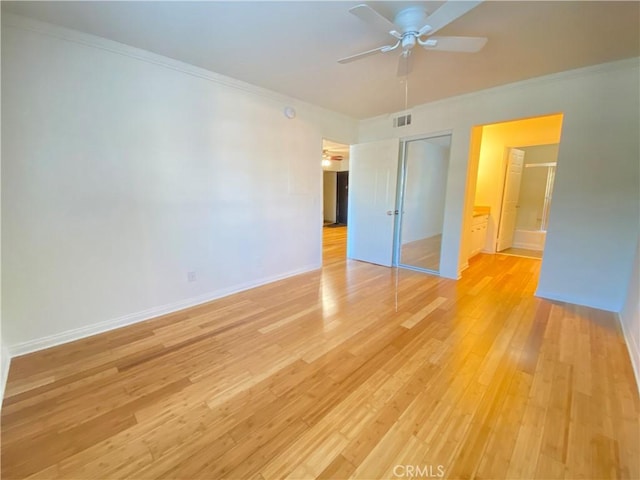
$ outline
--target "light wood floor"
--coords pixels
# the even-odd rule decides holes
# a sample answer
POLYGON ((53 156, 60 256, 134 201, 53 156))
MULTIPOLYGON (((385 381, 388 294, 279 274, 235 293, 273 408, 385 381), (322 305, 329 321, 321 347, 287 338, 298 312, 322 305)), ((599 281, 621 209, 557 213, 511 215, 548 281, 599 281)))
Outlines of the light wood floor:
POLYGON ((406 270, 398 270, 344 260, 345 229, 326 228, 325 268, 188 310, 13 360, 2 412, 2 478, 133 479, 157 478, 206 479, 353 478, 369 479, 426 477, 502 479, 639 478, 639 400, 625 344, 613 314, 533 298, 540 261, 503 255, 477 255, 459 282, 406 270))
POLYGON ((527 249, 517 248, 512 247, 499 252, 497 253, 501 254, 519 256, 524 257, 541 259, 543 256, 543 251, 527 249))
POLYGON ((434 271, 439 271, 442 234, 403 244, 400 251, 400 263, 404 265, 412 266, 434 271))

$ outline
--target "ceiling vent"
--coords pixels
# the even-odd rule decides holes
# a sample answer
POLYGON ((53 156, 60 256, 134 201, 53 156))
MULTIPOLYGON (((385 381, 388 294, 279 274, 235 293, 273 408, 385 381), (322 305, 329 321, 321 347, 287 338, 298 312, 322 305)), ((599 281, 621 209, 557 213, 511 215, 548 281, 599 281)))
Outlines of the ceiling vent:
POLYGON ((401 115, 393 119, 393 128, 407 126, 411 124, 411 114, 404 114, 406 115, 401 115))

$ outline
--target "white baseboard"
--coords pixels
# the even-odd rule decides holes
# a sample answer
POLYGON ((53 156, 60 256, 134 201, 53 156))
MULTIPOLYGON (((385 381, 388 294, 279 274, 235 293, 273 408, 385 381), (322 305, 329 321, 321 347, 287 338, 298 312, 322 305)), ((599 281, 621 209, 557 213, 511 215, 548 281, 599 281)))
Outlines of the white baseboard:
POLYGON ((622 329, 624 338, 625 340, 631 361, 635 377, 636 382, 636 386, 640 395, 640 351, 634 341, 630 331, 629 331, 627 326, 622 317, 619 313, 617 317, 622 329))
POLYGON ((2 343, 0 352, 1 362, 1 367, 0 390, 0 410, 4 394, 6 385, 8 377, 9 369, 11 361, 11 356, 8 348, 2 343))
MULTIPOLYGON (((10 345, 8 351, 9 357, 14 357, 30 353, 66 343, 157 317, 212 301, 223 297, 287 278, 319 269, 321 264, 308 266, 279 275, 260 279, 256 281, 238 285, 225 289, 219 290, 195 297, 133 313, 113 319, 93 324, 21 343, 10 345)), ((3 357, 3 369, 4 367, 4 355, 3 357)))
POLYGON ((543 251, 539 243, 516 242, 513 242, 512 247, 515 248, 526 249, 530 250, 543 251))
POLYGON ((469 268, 469 264, 468 259, 461 267, 458 272, 457 279, 458 280, 460 280, 462 277, 462 273, 469 268))
POLYGON ((556 294, 548 292, 542 291, 538 289, 535 293, 535 297, 543 298, 548 300, 561 302, 593 308, 610 312, 617 313, 617 310, 615 306, 611 305, 595 303, 589 298, 567 297, 560 296, 556 294))

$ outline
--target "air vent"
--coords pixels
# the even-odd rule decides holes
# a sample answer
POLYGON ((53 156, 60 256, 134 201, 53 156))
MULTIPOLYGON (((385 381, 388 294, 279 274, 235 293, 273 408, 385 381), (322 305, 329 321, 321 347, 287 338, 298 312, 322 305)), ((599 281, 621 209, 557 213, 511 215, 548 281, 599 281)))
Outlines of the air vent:
POLYGON ((411 114, 405 114, 407 115, 402 115, 394 118, 393 121, 393 128, 407 126, 411 124, 411 114))

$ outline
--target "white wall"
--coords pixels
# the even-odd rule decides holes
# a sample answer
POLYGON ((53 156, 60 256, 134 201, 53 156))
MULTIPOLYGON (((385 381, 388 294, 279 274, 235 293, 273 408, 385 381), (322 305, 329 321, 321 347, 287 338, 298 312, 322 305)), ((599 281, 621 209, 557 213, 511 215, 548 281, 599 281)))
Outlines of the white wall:
POLYGON ((467 177, 472 126, 561 112, 564 116, 553 205, 537 295, 613 311, 621 311, 627 290, 638 236, 639 200, 639 139, 639 62, 638 58, 545 77, 423 105, 413 109, 412 126, 392 129, 392 114, 363 121, 360 125, 360 142, 389 138, 453 131, 447 191, 441 272, 445 277, 456 277, 465 265, 468 247, 466 243, 474 198, 464 194, 476 179, 467 177))
POLYGON ((322 173, 320 162, 323 136, 352 144, 357 126, 351 119, 203 70, 113 42, 5 14, 2 32, 2 155, 3 339, 15 355, 125 324, 321 266, 322 173), (282 114, 285 104, 297 108, 297 117, 291 121, 282 114), (196 282, 187 282, 187 272, 196 272, 196 282))
POLYGON ((629 282, 629 286, 624 307, 620 314, 620 319, 625 336, 635 374, 637 386, 640 392, 640 241, 639 239, 636 249, 635 259, 633 263, 633 270, 629 282))
POLYGON ((405 191, 403 209, 402 234, 401 238, 403 244, 432 237, 441 234, 444 216, 444 207, 449 148, 431 143, 427 140, 416 140, 407 143, 407 177, 405 181, 405 191))
MULTIPOLYGON (((5 343, 4 325, 2 321, 2 245, 1 241, 2 235, 2 206, 2 180, 1 182, 2 175, 2 155, 0 155, 0 410, 1 408, 10 365, 10 356, 8 348, 5 343)), ((2 135, 0 135, 0 153, 1 151, 2 139, 2 135)), ((1 61, 0 64, 0 78, 2 78, 1 71, 1 61)), ((0 113, 1 111, 1 95, 0 97, 0 113)), ((1 125, 1 117, 0 119, 0 127, 1 125)))
POLYGON ((335 171, 323 171, 323 219, 334 224, 336 221, 337 185, 337 175, 335 171))

